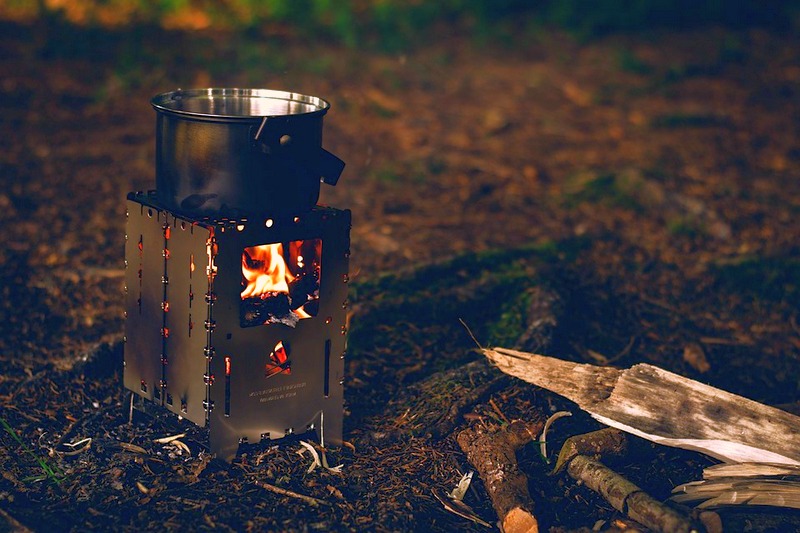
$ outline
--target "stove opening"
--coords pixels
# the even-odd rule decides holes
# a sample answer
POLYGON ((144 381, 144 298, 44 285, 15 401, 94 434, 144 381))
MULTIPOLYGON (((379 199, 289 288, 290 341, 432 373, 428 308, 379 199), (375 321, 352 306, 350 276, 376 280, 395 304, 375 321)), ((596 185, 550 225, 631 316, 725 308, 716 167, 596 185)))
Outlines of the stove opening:
POLYGON ((312 318, 318 314, 322 244, 321 239, 309 239, 284 243, 265 244, 244 248, 242 255, 242 284, 240 314, 240 326, 245 327, 279 323, 294 327, 300 319, 312 318))

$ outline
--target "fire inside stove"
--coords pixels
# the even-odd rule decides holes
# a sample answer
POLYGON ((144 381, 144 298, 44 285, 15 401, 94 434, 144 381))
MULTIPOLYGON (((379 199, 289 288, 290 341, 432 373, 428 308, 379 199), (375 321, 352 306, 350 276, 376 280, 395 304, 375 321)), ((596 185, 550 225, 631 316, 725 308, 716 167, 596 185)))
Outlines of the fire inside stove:
POLYGON ((240 326, 245 327, 279 323, 292 327, 296 326, 299 320, 317 316, 319 307, 322 247, 321 238, 281 243, 264 244, 244 248, 242 255, 242 284, 240 314, 240 326))

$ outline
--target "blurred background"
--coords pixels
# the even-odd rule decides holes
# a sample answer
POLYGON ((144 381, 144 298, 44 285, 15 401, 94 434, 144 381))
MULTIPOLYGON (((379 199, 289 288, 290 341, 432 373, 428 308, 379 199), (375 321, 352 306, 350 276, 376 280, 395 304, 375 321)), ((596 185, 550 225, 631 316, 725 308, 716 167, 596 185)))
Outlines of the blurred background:
MULTIPOLYGON (((301 92, 330 100, 322 145, 348 163, 337 187, 323 186, 321 202, 353 211, 351 274, 355 298, 369 293, 376 308, 390 299, 401 307, 417 285, 379 285, 383 275, 455 258, 442 275, 457 285, 473 271, 459 265, 483 265, 466 286, 478 289, 502 282, 481 253, 535 248, 554 260, 570 309, 554 354, 585 362, 626 366, 643 360, 773 405, 797 401, 800 387, 800 1, 542 0, 0 0, 0 380, 4 418, 35 443, 42 423, 52 423, 51 434, 64 430, 68 416, 120 401, 121 389, 111 376, 98 386, 75 376, 59 378, 105 341, 121 346, 125 194, 155 187, 155 114, 149 102, 154 95, 181 87, 256 87, 301 92), (35 376, 55 383, 50 389, 28 385, 35 376), (61 379, 73 380, 62 396, 54 396, 61 379)), ((402 323, 377 311, 348 365, 350 421, 382 416, 386 401, 404 386, 470 358, 471 342, 448 313, 430 314, 448 325, 422 324, 419 313, 409 312, 402 323)), ((390 529, 415 529, 412 504, 442 518, 426 486, 413 497, 395 489, 383 500, 390 529)), ((348 515, 347 528, 370 523, 373 484, 346 479, 360 503, 348 515)), ((510 343, 515 335, 497 336, 491 320, 518 320, 519 308, 471 323, 481 343, 510 343)), ((455 288, 439 300, 415 293, 417 300, 459 307, 470 291, 455 288)), ((515 273, 522 295, 533 281, 522 271, 515 273)), ((33 523, 40 519, 19 503, 14 510, 33 523)), ((0 489, 21 494, 26 487, 5 481, 0 489)), ((8 453, 4 465, 19 465, 8 453)))

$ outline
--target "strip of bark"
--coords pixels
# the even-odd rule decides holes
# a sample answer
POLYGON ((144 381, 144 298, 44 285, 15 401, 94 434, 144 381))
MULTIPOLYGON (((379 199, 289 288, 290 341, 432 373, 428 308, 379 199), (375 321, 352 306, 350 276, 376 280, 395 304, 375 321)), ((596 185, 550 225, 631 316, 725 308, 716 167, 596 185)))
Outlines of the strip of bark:
POLYGON ((543 425, 541 421, 530 423, 516 421, 497 431, 484 432, 477 428, 468 428, 458 434, 457 441, 470 463, 475 467, 483 481, 498 516, 506 533, 538 533, 538 523, 534 514, 534 502, 528 490, 528 479, 520 469, 516 457, 516 451, 525 444, 535 440, 535 436, 541 431, 543 425))

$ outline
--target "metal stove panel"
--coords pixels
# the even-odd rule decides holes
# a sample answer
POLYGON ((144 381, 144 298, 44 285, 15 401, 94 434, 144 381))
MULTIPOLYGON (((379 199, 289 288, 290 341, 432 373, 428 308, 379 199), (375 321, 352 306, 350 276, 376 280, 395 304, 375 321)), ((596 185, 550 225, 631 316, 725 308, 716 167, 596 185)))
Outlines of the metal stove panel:
POLYGON ((169 214, 168 219, 170 227, 168 270, 169 277, 166 322, 169 332, 167 343, 167 363, 165 367, 166 386, 164 404, 167 409, 201 426, 206 426, 206 413, 203 404, 207 394, 207 360, 204 352, 207 342, 207 335, 204 325, 209 313, 209 304, 206 297, 209 290, 207 243, 212 235, 211 229, 169 214))
POLYGON ((274 439, 315 429, 323 442, 340 443, 342 438, 344 356, 346 327, 347 270, 348 266, 350 211, 317 209, 295 220, 277 221, 268 229, 262 221, 217 228, 216 238, 219 249, 214 289, 217 299, 214 312, 216 318, 215 345, 216 355, 211 364, 216 380, 211 391, 214 407, 211 413, 211 449, 227 460, 232 459, 241 438, 253 443, 265 438, 274 439), (250 246, 317 238, 322 240, 319 310, 315 317, 300 320, 294 328, 281 324, 242 327, 239 322, 242 250, 250 246), (268 376, 265 368, 278 341, 289 347, 290 375, 283 372, 268 376))
POLYGON ((162 336, 163 318, 162 304, 164 297, 165 286, 162 280, 165 275, 165 260, 163 254, 165 241, 163 225, 166 221, 166 212, 128 200, 128 214, 126 230, 126 310, 124 362, 124 387, 149 400, 162 404, 162 397, 160 387, 163 377, 162 355, 164 340, 162 336))

